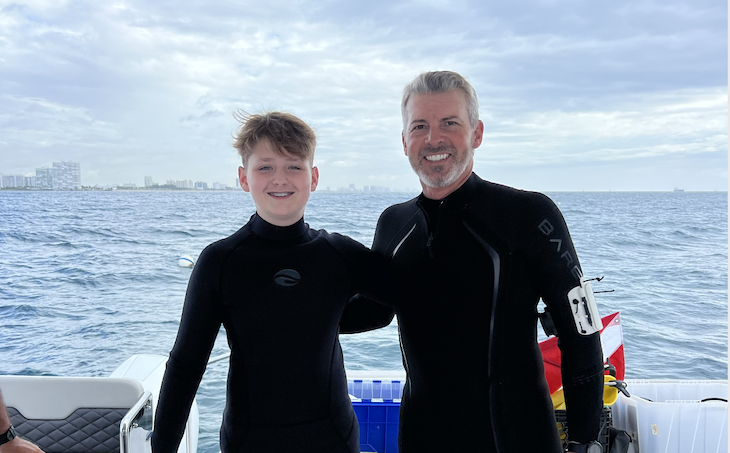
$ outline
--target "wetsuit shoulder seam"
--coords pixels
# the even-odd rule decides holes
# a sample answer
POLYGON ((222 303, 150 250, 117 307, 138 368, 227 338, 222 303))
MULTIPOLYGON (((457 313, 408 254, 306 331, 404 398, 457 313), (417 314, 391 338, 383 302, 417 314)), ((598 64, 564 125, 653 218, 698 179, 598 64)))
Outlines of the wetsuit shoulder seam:
POLYGON ((414 229, 416 224, 421 224, 425 219, 418 218, 418 214, 422 211, 416 202, 416 197, 406 202, 391 206, 385 209, 381 215, 376 228, 376 237, 373 244, 373 250, 377 249, 383 252, 392 248, 397 248, 397 244, 408 236, 409 232, 414 229), (378 236, 384 234, 386 244, 382 249, 379 245, 382 240, 378 236))
POLYGON ((215 272, 214 278, 217 283, 215 288, 219 295, 222 291, 223 278, 224 272, 222 271, 226 266, 231 255, 238 249, 244 246, 247 239, 251 237, 252 233, 248 224, 242 227, 234 233, 227 237, 214 242, 210 244, 206 247, 201 255, 206 254, 206 255, 213 254, 213 258, 217 263, 213 266, 207 266, 212 267, 211 272, 215 272))
POLYGON ((315 230, 318 234, 313 240, 321 240, 327 247, 333 251, 344 266, 347 271, 346 274, 350 284, 353 280, 351 275, 352 269, 348 259, 347 252, 345 249, 348 246, 352 246, 352 251, 355 251, 356 244, 366 248, 366 247, 348 236, 337 233, 330 233, 323 229, 319 230, 315 230))

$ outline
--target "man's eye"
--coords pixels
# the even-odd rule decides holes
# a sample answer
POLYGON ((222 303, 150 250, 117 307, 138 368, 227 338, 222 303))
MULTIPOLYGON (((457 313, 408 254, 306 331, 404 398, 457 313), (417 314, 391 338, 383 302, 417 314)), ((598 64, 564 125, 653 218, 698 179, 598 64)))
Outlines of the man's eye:
POLYGON ((420 130, 425 128, 425 126, 423 125, 417 125, 415 126, 414 126, 413 130, 420 130))
POLYGON ((455 121, 446 121, 446 125, 451 126, 455 125, 458 123, 455 121))

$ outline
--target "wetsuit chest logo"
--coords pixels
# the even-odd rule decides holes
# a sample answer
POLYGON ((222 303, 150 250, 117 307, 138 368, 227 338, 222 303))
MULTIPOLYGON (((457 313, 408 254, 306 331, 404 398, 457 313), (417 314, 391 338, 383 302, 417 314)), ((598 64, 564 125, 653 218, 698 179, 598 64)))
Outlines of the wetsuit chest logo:
POLYGON ((296 270, 290 269, 284 269, 279 271, 275 274, 274 279, 275 283, 281 286, 288 287, 293 286, 299 283, 301 279, 300 274, 296 270))

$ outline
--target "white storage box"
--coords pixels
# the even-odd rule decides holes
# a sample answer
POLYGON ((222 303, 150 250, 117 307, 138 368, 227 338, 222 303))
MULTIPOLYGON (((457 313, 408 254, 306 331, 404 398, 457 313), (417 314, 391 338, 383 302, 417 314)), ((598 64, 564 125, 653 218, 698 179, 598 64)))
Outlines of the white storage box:
POLYGON ((631 399, 620 394, 617 402, 612 407, 613 423, 615 427, 626 431, 631 435, 635 451, 641 453, 728 453, 728 408, 727 404, 728 392, 727 381, 634 380, 626 380, 631 399))

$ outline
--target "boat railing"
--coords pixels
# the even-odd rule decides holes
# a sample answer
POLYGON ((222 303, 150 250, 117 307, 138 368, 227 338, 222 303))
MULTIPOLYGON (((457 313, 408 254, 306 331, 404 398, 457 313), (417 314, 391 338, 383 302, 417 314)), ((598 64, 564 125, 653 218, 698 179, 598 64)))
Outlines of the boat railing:
POLYGON ((122 419, 120 423, 120 453, 141 453, 147 451, 152 451, 149 447, 149 435, 153 429, 152 402, 152 393, 146 390, 138 401, 127 413, 122 419))
POLYGON ((229 352, 213 357, 208 360, 208 365, 224 360, 229 358, 231 354, 232 353, 229 352))

